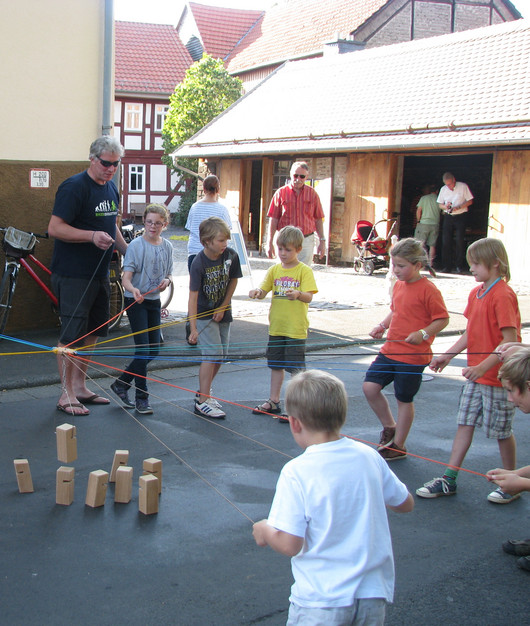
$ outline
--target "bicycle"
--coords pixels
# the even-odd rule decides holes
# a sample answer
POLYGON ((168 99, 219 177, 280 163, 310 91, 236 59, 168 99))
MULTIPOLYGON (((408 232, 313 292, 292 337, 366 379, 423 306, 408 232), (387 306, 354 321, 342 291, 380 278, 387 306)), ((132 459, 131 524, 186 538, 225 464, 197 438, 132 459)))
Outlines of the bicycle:
MULTIPOLYGON (((0 228, 0 232, 4 233, 2 245, 6 256, 3 275, 0 284, 0 334, 3 334, 11 309, 19 272, 21 265, 50 301, 54 312, 58 315, 58 300, 49 287, 34 270, 30 263, 43 272, 47 277, 51 276, 51 270, 33 254, 38 238, 43 239, 49 238, 48 233, 42 234, 22 231, 10 226, 0 228)), ((119 260, 111 271, 110 284, 111 289, 110 302, 110 315, 112 319, 109 325, 109 331, 119 327, 123 315, 124 301, 124 293, 121 281, 121 270, 119 260)))

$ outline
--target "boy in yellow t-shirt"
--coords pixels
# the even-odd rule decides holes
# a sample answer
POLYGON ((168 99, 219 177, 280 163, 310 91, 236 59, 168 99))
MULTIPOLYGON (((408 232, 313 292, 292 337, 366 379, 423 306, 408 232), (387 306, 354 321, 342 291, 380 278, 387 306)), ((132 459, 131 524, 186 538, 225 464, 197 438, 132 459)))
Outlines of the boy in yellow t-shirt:
MULTIPOLYGON (((297 259, 302 248, 304 236, 301 230, 293 226, 286 226, 280 232, 277 239, 278 255, 280 262, 269 269, 260 288, 251 290, 248 296, 253 299, 263 299, 272 289, 272 298, 269 316, 269 339, 267 351, 268 366, 271 370, 271 382, 269 399, 255 407, 252 413, 257 414, 268 413, 281 415, 280 395, 286 369, 291 375, 305 369, 305 346, 309 324, 308 315, 308 306, 314 295, 318 291, 312 269, 297 259)), ((289 421, 280 417, 280 421, 289 421)))

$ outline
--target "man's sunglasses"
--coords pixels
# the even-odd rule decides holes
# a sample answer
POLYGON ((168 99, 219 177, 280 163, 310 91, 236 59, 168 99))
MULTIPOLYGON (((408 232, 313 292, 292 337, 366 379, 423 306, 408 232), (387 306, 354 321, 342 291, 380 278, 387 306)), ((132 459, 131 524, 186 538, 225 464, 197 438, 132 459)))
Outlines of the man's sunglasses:
POLYGON ((295 174, 294 173, 293 178, 297 178, 304 179, 306 178, 306 175, 302 174, 295 174))
POLYGON ((112 166, 113 167, 118 167, 120 163, 121 159, 116 161, 109 161, 102 159, 98 156, 97 158, 103 166, 107 168, 112 166))

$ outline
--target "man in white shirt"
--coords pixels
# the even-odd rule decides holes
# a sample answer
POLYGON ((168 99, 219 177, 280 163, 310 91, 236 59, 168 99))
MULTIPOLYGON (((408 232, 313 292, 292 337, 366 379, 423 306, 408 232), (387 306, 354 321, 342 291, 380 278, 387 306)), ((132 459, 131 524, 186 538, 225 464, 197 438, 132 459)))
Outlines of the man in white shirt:
POLYGON ((440 190, 437 201, 444 214, 443 226, 442 257, 443 272, 451 272, 453 267, 453 232, 455 239, 455 252, 454 259, 456 267, 456 273, 461 273, 465 271, 465 252, 464 237, 466 225, 466 214, 473 200, 473 196, 467 184, 457 181, 452 173, 446 172, 443 176, 444 185, 440 190))

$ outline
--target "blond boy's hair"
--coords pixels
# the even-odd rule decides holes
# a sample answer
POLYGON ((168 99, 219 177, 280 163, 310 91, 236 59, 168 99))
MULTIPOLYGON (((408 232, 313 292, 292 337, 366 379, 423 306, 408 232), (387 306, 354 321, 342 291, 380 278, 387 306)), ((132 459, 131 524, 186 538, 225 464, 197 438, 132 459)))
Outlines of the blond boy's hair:
POLYGON ((490 270, 497 261, 498 263, 498 270, 500 275, 509 283, 510 277, 510 272, 508 256, 503 243, 499 239, 489 238, 482 238, 472 243, 467 249, 466 258, 469 264, 474 263, 481 263, 490 270))
POLYGON ((169 222, 169 212, 165 205, 158 203, 151 203, 145 208, 143 218, 144 216, 144 220, 149 213, 153 213, 158 214, 162 218, 164 222, 169 222))
POLYGON ((281 229, 279 233, 276 241, 277 245, 286 246, 292 246, 298 251, 302 249, 304 237, 302 231, 298 228, 294 226, 288 225, 281 229))
POLYGON ((230 229, 225 221, 218 217, 214 216, 206 219, 201 222, 199 228, 199 237, 202 245, 213 240, 217 235, 222 234, 228 239, 230 239, 230 229))
POLYGON ((297 374, 290 381, 287 387, 285 399, 288 414, 300 420, 309 430, 324 432, 339 432, 345 422, 348 400, 344 383, 332 374, 319 370, 308 370, 297 374))
POLYGON ((506 359, 499 370, 498 377, 501 381, 503 380, 508 381, 523 394, 528 388, 528 383, 530 380, 530 348, 526 347, 521 347, 518 351, 506 359))

